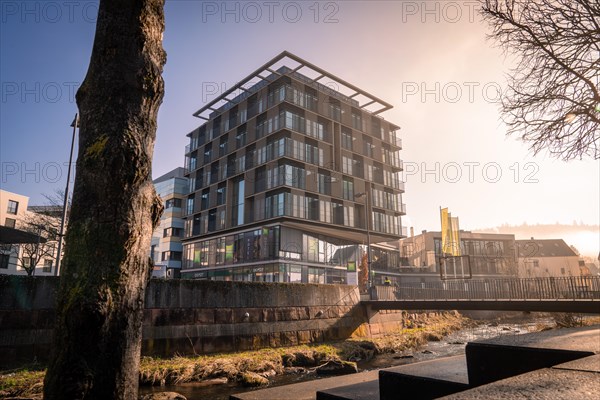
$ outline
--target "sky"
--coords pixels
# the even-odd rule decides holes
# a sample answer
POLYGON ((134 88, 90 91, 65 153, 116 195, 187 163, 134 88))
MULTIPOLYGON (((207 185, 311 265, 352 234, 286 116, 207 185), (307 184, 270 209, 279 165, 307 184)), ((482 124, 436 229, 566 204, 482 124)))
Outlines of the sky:
MULTIPOLYGON (((153 169, 154 178, 184 164, 185 135, 203 123, 191 114, 285 49, 395 106, 381 115, 402 128, 406 214, 402 224, 416 230, 440 230, 439 207, 448 207, 453 216, 459 216, 462 229, 472 230, 508 224, 565 223, 600 224, 600 162, 589 159, 562 162, 543 153, 534 157, 527 144, 507 136, 497 102, 506 85, 506 75, 514 61, 485 37, 489 30, 476 13, 477 1, 201 1, 167 0, 165 7, 166 26, 163 45, 168 55, 164 71, 165 95, 159 114, 153 169)), ((77 111, 74 94, 85 76, 93 43, 97 6, 97 1, 5 1, 0 1, 0 137, 1 189, 30 196, 30 204, 43 204, 45 195, 65 186, 73 117, 77 111)), ((585 247, 598 254, 600 237, 591 234, 585 247)))

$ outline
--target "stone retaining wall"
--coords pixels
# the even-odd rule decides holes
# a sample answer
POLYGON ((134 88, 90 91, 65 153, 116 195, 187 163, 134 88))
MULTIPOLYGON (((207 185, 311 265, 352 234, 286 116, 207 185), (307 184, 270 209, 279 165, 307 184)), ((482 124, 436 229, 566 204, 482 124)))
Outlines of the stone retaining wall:
MULTIPOLYGON (((277 347, 345 339, 351 336, 375 336, 387 330, 401 328, 402 312, 370 314, 361 306, 358 287, 343 285, 294 284, 181 280, 152 280, 147 288, 143 330, 143 355, 170 356, 176 354, 195 354, 247 350, 265 347, 277 347)), ((22 361, 45 360, 49 354, 53 324, 55 316, 54 303, 59 281, 54 277, 29 277, 0 275, 0 366, 22 361)))

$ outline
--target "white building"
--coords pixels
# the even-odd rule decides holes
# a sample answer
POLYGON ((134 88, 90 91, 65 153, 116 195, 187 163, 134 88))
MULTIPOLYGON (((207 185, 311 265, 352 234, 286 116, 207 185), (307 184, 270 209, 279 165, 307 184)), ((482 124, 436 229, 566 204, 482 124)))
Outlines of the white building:
POLYGON ((0 225, 7 228, 2 230, 4 236, 24 234, 34 239, 27 243, 17 243, 16 239, 13 244, 8 237, 0 238, 0 274, 21 275, 27 275, 28 268, 32 275, 53 275, 56 263, 57 239, 57 232, 60 222, 60 218, 40 212, 45 207, 35 207, 37 212, 32 211, 29 205, 29 197, 0 189, 0 225))
POLYGON ((574 250, 561 239, 548 239, 542 240, 532 238, 528 240, 516 240, 518 263, 518 273, 520 278, 547 277, 557 277, 578 276, 582 274, 579 265, 579 256, 574 250))

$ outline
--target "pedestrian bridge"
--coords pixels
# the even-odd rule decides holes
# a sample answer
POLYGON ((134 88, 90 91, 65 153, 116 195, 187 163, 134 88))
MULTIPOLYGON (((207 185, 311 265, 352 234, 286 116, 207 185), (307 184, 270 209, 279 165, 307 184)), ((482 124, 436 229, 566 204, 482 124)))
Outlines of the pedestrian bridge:
POLYGON ((580 276, 571 277, 526 278, 522 279, 514 278, 471 280, 449 280, 434 282, 403 284, 392 286, 376 286, 372 288, 371 299, 363 302, 373 310, 487 310, 510 311, 565 312, 590 313, 600 314, 600 276, 580 276))

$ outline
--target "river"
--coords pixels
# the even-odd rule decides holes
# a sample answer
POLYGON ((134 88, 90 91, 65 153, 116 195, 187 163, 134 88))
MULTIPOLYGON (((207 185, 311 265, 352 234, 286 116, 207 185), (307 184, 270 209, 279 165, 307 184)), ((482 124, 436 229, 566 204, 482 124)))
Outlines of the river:
MULTIPOLYGON (((456 355, 464 354, 466 343, 470 341, 495 337, 503 335, 517 335, 537 331, 541 325, 550 326, 555 324, 552 318, 542 317, 537 317, 529 319, 509 320, 502 322, 485 322, 475 327, 462 329, 445 337, 440 341, 431 342, 417 349, 413 349, 400 353, 392 353, 380 354, 368 361, 358 361, 359 371, 364 371, 401 365, 456 355)), ((202 383, 188 383, 172 386, 140 387, 140 394, 169 391, 181 393, 189 400, 228 400, 230 394, 261 389, 240 387, 234 383, 227 383, 208 386, 202 383)), ((286 385, 320 378, 313 373, 279 375, 270 378, 270 387, 286 385)))

